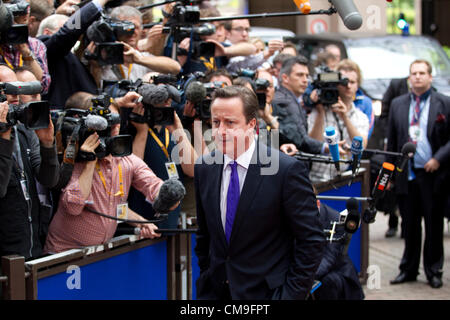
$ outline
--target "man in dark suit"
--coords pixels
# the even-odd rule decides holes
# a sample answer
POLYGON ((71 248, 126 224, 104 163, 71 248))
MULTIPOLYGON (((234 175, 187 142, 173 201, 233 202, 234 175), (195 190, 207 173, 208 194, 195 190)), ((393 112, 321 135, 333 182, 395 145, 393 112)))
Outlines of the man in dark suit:
POLYGON ((325 239, 321 228, 316 201, 305 164, 257 142, 254 135, 258 106, 256 95, 247 88, 235 86, 216 89, 211 106, 213 134, 217 149, 212 153, 204 157, 196 164, 194 173, 197 207, 198 231, 195 251, 199 259, 200 276, 197 282, 198 299, 305 299, 310 291, 316 270, 322 258, 325 239))
POLYGON ((431 287, 438 288, 442 287, 443 248, 443 216, 449 191, 450 159, 450 98, 434 91, 431 87, 432 79, 432 66, 425 60, 415 60, 410 67, 410 74, 411 94, 405 94, 393 100, 390 110, 388 134, 388 150, 400 152, 403 145, 409 141, 416 143, 416 152, 409 165, 409 169, 396 177, 395 188, 398 198, 398 202, 404 224, 405 247, 404 252, 400 265, 400 273, 390 284, 395 284, 416 280, 421 257, 421 219, 423 215, 425 222, 424 268, 427 279, 431 287))

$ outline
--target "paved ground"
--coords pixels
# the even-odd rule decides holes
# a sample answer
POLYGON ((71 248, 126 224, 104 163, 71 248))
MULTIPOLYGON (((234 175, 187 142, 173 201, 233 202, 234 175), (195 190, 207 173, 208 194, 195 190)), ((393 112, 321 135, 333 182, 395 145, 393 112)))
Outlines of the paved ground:
MULTIPOLYGON (((417 282, 411 282, 403 284, 394 285, 390 285, 389 281, 397 276, 399 272, 398 266, 403 252, 404 242, 400 237, 400 231, 395 238, 385 238, 384 235, 387 229, 388 217, 379 212, 374 223, 370 225, 369 234, 369 266, 379 266, 380 276, 380 280, 378 284, 376 280, 370 281, 370 279, 364 287, 364 292, 366 296, 366 300, 450 300, 450 233, 446 219, 444 225, 444 258, 443 287, 439 289, 434 289, 429 286, 424 274, 422 261, 419 271, 420 273, 417 282), (379 283, 379 290, 372 287, 377 287, 379 283)), ((375 267, 371 270, 378 270, 375 267)))

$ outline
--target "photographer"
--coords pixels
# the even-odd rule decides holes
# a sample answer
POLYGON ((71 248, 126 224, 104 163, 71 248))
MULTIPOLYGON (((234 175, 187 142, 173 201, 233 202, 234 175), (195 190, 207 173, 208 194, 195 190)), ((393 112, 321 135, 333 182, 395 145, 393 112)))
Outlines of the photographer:
MULTIPOLYGON (((176 112, 171 108, 172 98, 164 85, 149 85, 148 89, 142 89, 138 90, 144 95, 144 106, 134 110, 135 113, 143 115, 146 108, 168 108, 173 115, 171 120, 167 119, 157 122, 150 119, 144 123, 139 123, 135 121, 130 121, 132 125, 136 128, 136 134, 133 147, 133 153, 140 157, 158 177, 164 180, 171 178, 176 178, 183 182, 186 177, 193 177, 194 173, 194 165, 197 158, 197 155, 188 137, 176 112)), ((154 218, 155 211, 150 203, 144 197, 133 188, 130 191, 129 200, 130 208, 134 210, 143 216, 148 219, 154 218)), ((181 207, 169 213, 169 217, 167 221, 162 223, 169 228, 177 228, 181 207)), ((185 199, 190 196, 186 195, 185 199)))
POLYGON ((145 74, 153 71, 163 73, 178 74, 181 68, 178 62, 170 58, 162 56, 153 56, 146 52, 140 52, 137 48, 138 42, 141 38, 142 26, 142 14, 135 8, 128 6, 121 6, 113 9, 111 13, 111 17, 119 20, 132 22, 135 28, 133 35, 125 35, 118 38, 124 45, 124 64, 116 65, 110 65, 102 67, 101 76, 103 80, 116 81, 123 79, 128 79, 134 81, 145 76, 145 74))
MULTIPOLYGON (((15 254, 23 256, 27 259, 41 257, 47 229, 51 216, 51 209, 40 204, 36 182, 37 181, 46 187, 52 187, 56 184, 59 173, 59 167, 54 140, 54 132, 53 125, 48 114, 49 123, 47 128, 33 131, 26 128, 23 124, 19 123, 0 133, 0 185, 0 256, 15 254)), ((12 105, 17 105, 19 101, 18 96, 6 94, 7 101, 0 103, 0 122, 7 123, 7 115, 12 105)), ((15 73, 8 67, 0 64, 0 82, 9 82, 18 81, 15 73)))
MULTIPOLYGON (((42 88, 42 94, 47 93, 51 82, 51 78, 48 69, 45 45, 39 39, 33 38, 28 36, 28 32, 29 4, 27 9, 18 13, 15 17, 13 25, 16 25, 17 28, 19 24, 25 25, 26 29, 16 30, 12 29, 14 26, 9 29, 9 33, 14 35, 15 44, 1 42, 0 47, 0 61, 8 66, 12 69, 23 66, 29 68, 36 77, 41 82, 42 88)), ((27 4, 25 0, 19 2, 27 4)))
POLYGON ((262 70, 258 70, 257 74, 256 85, 256 93, 257 95, 261 93, 265 94, 265 105, 263 109, 261 105, 258 111, 259 117, 264 121, 266 125, 270 126, 271 129, 279 129, 279 124, 276 118, 272 114, 272 102, 275 92, 274 83, 274 79, 272 75, 268 71, 262 70), (259 83, 265 84, 260 89, 259 83))
POLYGON ((98 20, 103 9, 108 0, 96 0, 87 4, 77 11, 69 18, 65 15, 57 14, 49 16, 42 21, 38 33, 39 38, 44 43, 47 48, 47 53, 49 66, 49 70, 53 80, 48 92, 48 94, 44 95, 44 99, 48 100, 52 108, 62 109, 67 99, 74 93, 78 91, 82 91, 89 92, 93 94, 97 94, 97 85, 92 75, 80 61, 70 50, 76 43, 80 37, 94 21, 98 20))
MULTIPOLYGON (((355 135, 363 137, 363 148, 366 148, 367 144, 369 129, 369 120, 363 112, 355 107, 353 100, 358 87, 358 75, 356 63, 349 60, 342 60, 336 69, 341 73, 342 77, 348 79, 348 84, 345 86, 340 83, 337 87, 339 93, 338 102, 332 105, 325 106, 319 103, 315 107, 311 112, 308 118, 309 132, 310 137, 319 140, 324 140, 323 136, 326 127, 332 126, 337 129, 339 141, 345 141, 347 148, 346 156, 350 157, 350 152, 349 148, 355 135)), ((336 173, 335 168, 327 164, 317 163, 313 163, 310 175, 311 180, 325 181, 331 179, 336 173)), ((312 101, 318 101, 317 94, 316 97, 312 97, 312 101)))
MULTIPOLYGON (((78 142, 81 144, 80 150, 83 154, 84 158, 76 162, 69 182, 63 190, 59 203, 58 209, 50 225, 49 232, 44 250, 48 253, 57 253, 68 249, 101 244, 110 240, 113 236, 117 227, 117 221, 94 213, 93 211, 116 218, 125 216, 125 219, 143 222, 143 218, 128 208, 127 200, 131 186, 143 193, 148 201, 153 202, 158 201, 159 193, 163 183, 140 158, 133 154, 125 156, 98 153, 98 148, 102 139, 106 138, 100 131, 91 134, 83 141, 78 142)), ((118 137, 120 126, 116 108, 110 106, 103 108, 102 114, 118 120, 108 125, 107 131, 110 137, 118 137)), ((160 235, 154 232, 156 226, 151 223, 131 223, 141 228, 141 235, 150 238, 158 237, 160 235)), ((179 204, 179 200, 174 204, 167 204, 173 211, 179 204)), ((83 109, 89 106, 78 106, 83 109)))

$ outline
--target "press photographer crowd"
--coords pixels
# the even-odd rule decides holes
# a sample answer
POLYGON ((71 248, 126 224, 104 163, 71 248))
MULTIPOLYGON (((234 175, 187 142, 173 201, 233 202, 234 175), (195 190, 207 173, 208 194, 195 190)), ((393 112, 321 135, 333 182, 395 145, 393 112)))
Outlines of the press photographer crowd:
MULTIPOLYGON (((180 232, 182 211, 193 222, 200 276, 197 280, 197 299, 229 300, 246 299, 309 299, 324 300, 362 300, 365 296, 356 270, 347 252, 351 237, 363 223, 374 223, 377 212, 391 215, 386 238, 399 234, 404 240, 404 252, 393 285, 416 280, 421 260, 422 216, 426 225, 422 267, 431 288, 442 288, 444 218, 450 218, 450 98, 433 89, 432 64, 423 58, 410 63, 408 79, 393 80, 384 97, 381 116, 376 118, 371 99, 360 89, 364 74, 355 62, 344 58, 338 46, 325 46, 312 61, 299 54, 297 45, 282 39, 265 41, 249 37, 251 19, 220 20, 221 14, 209 1, 179 1, 161 5, 163 20, 155 21, 151 9, 139 0, 2 0, 0 8, 0 256, 18 254, 28 261, 72 249, 100 245, 131 230, 142 238, 152 239, 180 232), (347 198, 347 210, 340 212, 321 202, 313 185, 359 174, 361 159, 369 159, 371 168, 370 195, 363 213, 356 198, 347 198), (367 149, 374 133, 385 142, 382 150, 367 149), (266 175, 263 170, 276 165, 276 171, 266 175)), ((332 1, 340 13, 352 9, 352 1, 332 1)))

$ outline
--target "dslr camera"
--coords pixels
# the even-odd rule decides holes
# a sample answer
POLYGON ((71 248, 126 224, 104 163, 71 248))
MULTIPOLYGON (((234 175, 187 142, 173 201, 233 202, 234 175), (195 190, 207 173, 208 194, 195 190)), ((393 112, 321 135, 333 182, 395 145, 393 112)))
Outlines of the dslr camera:
POLYGON ((132 137, 129 135, 119 135, 111 137, 111 127, 120 123, 120 115, 111 112, 108 108, 112 99, 107 95, 100 95, 91 99, 93 106, 86 110, 82 109, 67 109, 65 112, 61 132, 63 137, 63 141, 67 141, 67 146, 72 142, 77 142, 80 147, 93 132, 98 132, 100 143, 93 154, 86 153, 81 151, 77 153, 76 161, 90 161, 96 158, 103 158, 110 154, 116 157, 129 156, 132 152, 132 137))
POLYGON ((84 55, 87 60, 96 60, 101 66, 115 64, 123 64, 123 56, 124 48, 123 44, 116 42, 119 37, 123 36, 132 35, 134 32, 135 27, 133 23, 128 21, 123 21, 104 16, 99 20, 94 22, 87 30, 87 37, 90 41, 94 41, 96 48, 94 53, 87 52, 86 50, 84 55))
MULTIPOLYGON (((49 124, 49 117, 50 113, 49 109, 49 105, 47 101, 34 101, 23 104, 15 105, 9 105, 9 110, 6 119, 7 123, 0 123, 0 132, 6 131, 11 127, 15 125, 19 122, 23 124, 26 128, 34 130, 47 128, 49 124)), ((27 95, 41 93, 41 85, 39 81, 25 82, 15 81, 17 82, 8 82, 0 83, 0 102, 4 102, 7 100, 6 96, 7 94, 16 95, 27 95)))
POLYGON ((333 71, 326 67, 322 67, 323 72, 318 73, 312 85, 314 89, 317 89, 319 99, 316 104, 322 104, 326 106, 332 105, 338 102, 339 94, 338 85, 348 86, 348 78, 343 78, 340 72, 333 71))

